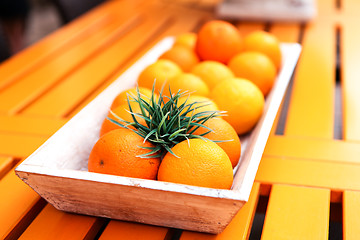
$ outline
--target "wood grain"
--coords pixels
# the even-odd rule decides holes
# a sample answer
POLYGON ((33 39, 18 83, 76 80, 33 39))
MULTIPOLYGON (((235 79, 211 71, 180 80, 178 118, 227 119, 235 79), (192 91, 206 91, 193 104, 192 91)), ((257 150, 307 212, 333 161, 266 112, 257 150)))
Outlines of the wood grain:
POLYGON ((359 157, 360 153, 360 143, 356 142, 322 139, 317 139, 305 137, 294 137, 276 136, 272 136, 268 141, 264 152, 264 156, 270 157, 274 157, 278 156, 290 158, 305 159, 317 161, 333 162, 342 163, 347 163, 360 164, 360 159, 359 157))
POLYGON ((45 118, 33 116, 25 116, 21 114, 17 115, 0 115, 0 132, 16 133, 20 134, 24 134, 44 136, 49 136, 56 132, 58 129, 66 123, 67 119, 61 118, 45 118))
POLYGON ((107 226, 99 239, 100 240, 109 240, 114 239, 114 235, 118 239, 137 239, 142 240, 140 239, 153 240, 166 240, 166 236, 168 232, 168 229, 154 226, 147 225, 136 223, 121 221, 112 220, 107 226))
POLYGON ((66 239, 68 240, 73 239, 85 239, 85 238, 92 227, 96 224, 97 218, 86 216, 67 213, 57 210, 52 206, 49 203, 39 214, 33 222, 28 226, 26 230, 19 239, 23 240, 30 239, 66 239))
POLYGON ((317 138, 323 138, 332 139, 333 135, 334 117, 334 98, 335 76, 335 26, 326 20, 318 21, 315 23, 306 26, 303 43, 303 50, 296 71, 285 128, 285 135, 290 136, 305 136, 317 138))
POLYGON ((4 155, 7 155, 12 156, 16 158, 26 158, 44 143, 48 137, 43 136, 39 135, 31 135, 15 133, 6 133, 0 132, 0 153, 4 155))
MULTIPOLYGON (((0 182, 0 194, 1 198, 0 205, 0 211, 1 215, 0 220, 0 239, 4 239, 10 236, 19 236, 19 229, 25 229, 28 225, 36 215, 38 211, 40 211, 43 205, 38 203, 40 199, 39 195, 17 177, 13 169, 7 173, 0 182)), ((12 238, 17 240, 17 237, 12 238)))
POLYGON ((348 240, 351 239, 357 239, 360 235, 360 227, 359 229, 360 220, 359 215, 360 217, 360 192, 358 191, 344 191, 343 198, 343 237, 348 240))
POLYGON ((264 157, 261 162, 256 178, 256 180, 266 184, 282 183, 292 185, 315 187, 331 189, 335 191, 340 191, 343 189, 360 191, 360 177, 359 173, 360 169, 360 164, 327 161, 312 159, 298 159, 279 156, 281 157, 264 157))
POLYGON ((251 224, 253 220, 257 206, 260 192, 260 183, 255 182, 252 189, 249 200, 239 211, 224 231, 218 235, 214 235, 194 232, 184 231, 181 236, 180 240, 222 240, 235 239, 240 240, 240 239, 244 240, 249 238, 250 233, 251 229, 251 224))
POLYGON ((104 182, 97 182, 85 180, 60 177, 49 177, 44 174, 30 174, 22 172, 18 172, 19 176, 36 191, 56 208, 60 210, 90 215, 137 222, 170 227, 179 228, 203 232, 217 233, 222 232, 244 202, 225 198, 215 198, 185 193, 168 191, 104 182))
POLYGON ((354 141, 360 141, 360 128, 359 124, 360 118, 360 98, 358 93, 358 89, 360 89, 360 84, 358 78, 359 74, 359 70, 357 62, 360 54, 360 48, 359 44, 360 36, 359 32, 354 29, 358 29, 358 25, 356 23, 353 18, 346 19, 346 24, 341 30, 341 40, 340 44, 341 54, 341 65, 340 67, 342 75, 341 77, 343 102, 343 124, 344 122, 343 131, 345 140, 354 141))
POLYGON ((268 205, 261 239, 265 240, 280 239, 310 239, 308 240, 328 239, 330 195, 330 190, 324 189, 308 188, 275 184, 274 184, 271 191, 268 205))

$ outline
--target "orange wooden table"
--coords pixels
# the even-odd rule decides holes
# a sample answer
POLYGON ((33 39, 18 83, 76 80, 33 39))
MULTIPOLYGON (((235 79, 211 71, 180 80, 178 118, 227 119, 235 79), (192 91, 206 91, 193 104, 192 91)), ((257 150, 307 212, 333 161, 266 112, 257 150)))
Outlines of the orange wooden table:
POLYGON ((197 239, 245 239, 249 238, 276 239, 334 239, 338 234, 345 239, 360 239, 360 129, 360 88, 358 60, 360 56, 360 34, 358 25, 360 5, 358 0, 318 0, 318 17, 310 24, 253 23, 240 21, 234 23, 244 35, 256 29, 264 29, 273 33, 283 42, 300 42, 303 47, 302 55, 266 147, 249 200, 222 234, 212 235, 72 214, 60 212, 48 204, 14 174, 14 167, 36 149, 50 136, 123 72, 129 66, 157 42, 166 36, 197 30, 205 21, 214 18, 213 5, 216 1, 109 1, 0 65, 0 239, 178 239, 184 240, 197 239), (261 223, 252 229, 254 218, 261 223), (264 216, 263 228, 260 216, 264 216))

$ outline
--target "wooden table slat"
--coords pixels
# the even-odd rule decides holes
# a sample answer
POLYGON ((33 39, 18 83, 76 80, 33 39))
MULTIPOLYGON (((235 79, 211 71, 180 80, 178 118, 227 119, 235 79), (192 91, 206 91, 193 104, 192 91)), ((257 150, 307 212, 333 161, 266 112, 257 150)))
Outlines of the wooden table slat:
POLYGON ((298 187, 274 184, 272 187, 266 213, 261 240, 274 239, 306 239, 323 240, 328 239, 330 199, 330 191, 325 189, 321 189, 298 187))
POLYGON ((12 156, 16 158, 26 158, 45 142, 49 136, 32 135, 28 135, 15 133, 4 133, 0 132, 0 155, 5 155, 12 156))
POLYGON ((358 239, 360 235, 360 227, 359 229, 360 223, 360 192, 358 191, 345 191, 343 194, 343 239, 346 240, 358 239))
POLYGON ((11 157, 0 156, 0 180, 5 176, 7 172, 13 168, 15 163, 15 160, 11 157))
POLYGON ((47 137, 55 133, 60 127, 66 123, 67 119, 55 118, 47 118, 31 116, 17 115, 0 115, 0 132, 13 133, 31 134, 38 135, 42 135, 47 137))
POLYGON ((154 226, 141 224, 137 223, 121 221, 111 220, 101 235, 99 239, 100 240, 114 239, 115 235, 117 239, 139 240, 143 239, 152 240, 164 240, 168 232, 168 228, 154 226))
MULTIPOLYGON (((111 42, 117 39, 119 34, 121 34, 124 27, 132 27, 125 24, 121 26, 121 20, 118 21, 110 22, 108 26, 104 26, 94 33, 88 36, 84 36, 84 39, 76 45, 70 47, 52 60, 45 63, 40 67, 19 81, 18 81, 2 91, 0 97, 0 111, 11 113, 15 113, 23 108, 60 81, 80 67, 90 59, 97 55, 98 51, 108 48, 111 42)), ((118 17, 123 20, 127 19, 125 14, 123 19, 118 17)), ((38 113, 35 110, 34 113, 38 113)))
POLYGON ((0 76, 2 76, 0 80, 0 90, 15 81, 20 77, 39 67, 50 59, 54 58, 58 54, 75 44, 79 44, 83 39, 83 38, 91 35, 98 30, 97 29, 109 24, 112 20, 109 16, 112 11, 116 11, 117 7, 127 7, 127 5, 123 5, 124 1, 111 1, 97 8, 73 22, 66 25, 30 47, 25 49, 19 54, 15 55, 0 65, 0 76))
POLYGON ((285 135, 292 136, 301 136, 318 137, 332 139, 333 135, 334 117, 334 97, 335 75, 335 25, 325 21, 317 21, 318 22, 306 26, 303 42, 303 46, 302 53, 296 71, 289 109, 285 129, 285 135))
MULTIPOLYGON (((108 79, 92 93, 80 104, 76 108, 72 110, 69 116, 71 117, 83 108, 113 81, 119 77, 122 73, 155 44, 164 38, 170 36, 174 36, 180 33, 189 32, 193 31, 204 18, 207 18, 207 15, 199 15, 197 11, 192 12, 190 11, 185 19, 182 19, 178 16, 184 16, 185 12, 178 10, 180 11, 174 12, 167 18, 160 21, 160 18, 156 19, 148 20, 147 26, 143 26, 141 36, 139 36, 138 32, 134 32, 134 34, 127 36, 123 43, 119 43, 119 50, 115 51, 122 51, 120 57, 119 55, 115 58, 121 58, 121 65, 118 65, 116 71, 111 73, 111 75, 107 76, 108 79), (126 46, 136 47, 136 51, 135 51, 129 47, 126 46), (143 29, 152 29, 149 31, 143 29), (153 32, 149 32, 153 30, 155 31, 153 32)), ((158 13, 158 17, 161 16, 166 15, 166 11, 164 10, 158 13)))
POLYGON ((268 184, 281 183, 286 184, 303 186, 307 186, 330 189, 334 191, 351 190, 360 190, 360 164, 350 164, 334 162, 330 162, 302 159, 295 159, 283 157, 263 157, 256 176, 256 180, 268 184))
POLYGON ((359 44, 360 38, 360 34, 358 30, 358 23, 352 19, 347 19, 345 25, 340 28, 341 38, 341 58, 342 62, 341 66, 342 80, 343 114, 343 122, 344 126, 343 131, 345 140, 353 140, 360 141, 360 97, 359 93, 360 85, 359 77, 360 73, 358 64, 358 60, 360 55, 360 48, 359 44))
MULTIPOLYGON (((298 43, 300 37, 301 31, 300 25, 291 23, 293 24, 272 23, 269 32, 275 35, 281 44, 287 42, 291 43, 298 43)), ((273 136, 276 132, 278 128, 278 124, 282 124, 286 120, 283 120, 284 116, 286 116, 288 105, 288 101, 289 101, 288 97, 291 92, 292 83, 291 79, 288 86, 288 87, 278 111, 271 130, 270 135, 273 136), (282 122, 279 123, 279 119, 282 122)))
POLYGON ((26 113, 47 115, 50 116, 57 116, 59 117, 65 115, 75 107, 76 107, 78 103, 111 75, 115 71, 119 68, 124 61, 132 54, 133 48, 129 48, 129 44, 133 47, 143 44, 146 39, 159 29, 159 27, 167 21, 167 16, 159 17, 150 17, 143 14, 138 21, 136 28, 129 31, 125 37, 120 38, 112 45, 102 51, 99 55, 95 56, 88 62, 61 82, 56 88, 50 90, 37 102, 24 111, 26 113), (147 34, 143 34, 145 30, 147 34))
POLYGON ((271 25, 270 30, 269 32, 275 35, 279 40, 281 42, 297 43, 298 42, 301 30, 301 28, 300 24, 296 23, 287 23, 289 24, 283 23, 275 23, 271 25))
MULTIPOLYGON (((19 239, 25 240, 24 239, 66 239, 85 239, 89 232, 97 222, 97 218, 93 217, 67 213, 57 210, 49 204, 47 205, 27 228, 25 232, 21 236, 19 239)), ((91 237, 96 237, 96 234, 91 237)))
POLYGON ((360 8, 360 2, 356 0, 341 0, 341 12, 344 16, 349 17, 356 18, 354 19, 358 18, 359 15, 358 15, 360 8))
MULTIPOLYGON (((337 9, 337 3, 338 1, 319 0, 318 0, 314 3, 316 3, 317 16, 317 20, 319 18, 331 18, 336 17, 337 13, 338 13, 339 9, 337 9)), ((341 6, 342 4, 343 6, 343 2, 347 0, 339 0, 341 6)))
POLYGON ((237 24, 237 28, 238 28, 242 36, 243 37, 244 37, 249 34, 255 31, 260 30, 264 30, 265 28, 265 23, 261 22, 245 23, 247 24, 239 22, 241 23, 237 24))
POLYGON ((28 225, 36 215, 37 211, 41 210, 41 205, 37 204, 41 198, 33 190, 20 179, 16 176, 13 169, 5 175, 0 181, 0 194, 1 198, 0 205, 0 239, 4 239, 5 237, 10 235, 15 236, 19 236, 19 229, 25 229, 28 225))
POLYGON ((263 156, 271 157, 280 156, 291 158, 308 159, 306 160, 327 161, 341 163, 347 163, 360 164, 360 142, 355 142, 335 140, 322 139, 318 139, 302 137, 292 137, 276 136, 272 136, 268 140, 263 156))

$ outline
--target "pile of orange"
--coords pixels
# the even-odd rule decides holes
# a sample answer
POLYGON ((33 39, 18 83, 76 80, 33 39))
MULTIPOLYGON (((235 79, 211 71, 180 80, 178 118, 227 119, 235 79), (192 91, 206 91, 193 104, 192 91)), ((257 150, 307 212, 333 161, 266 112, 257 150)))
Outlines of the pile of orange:
POLYGON ((235 26, 225 21, 215 20, 204 24, 197 33, 185 33, 176 37, 173 46, 162 54, 157 61, 147 67, 140 73, 137 83, 142 97, 150 100, 153 86, 156 94, 173 95, 179 91, 187 91, 190 97, 179 99, 179 104, 186 103, 198 104, 199 108, 190 114, 206 111, 227 111, 224 116, 210 119, 204 123, 204 127, 200 127, 192 133, 208 140, 194 138, 177 144, 161 158, 143 158, 137 157, 147 151, 142 146, 152 145, 132 131, 132 125, 127 125, 128 129, 123 128, 112 121, 120 118, 128 122, 136 121, 145 125, 145 120, 130 113, 130 106, 133 113, 141 113, 140 107, 126 98, 138 94, 134 88, 119 94, 113 103, 107 119, 105 119, 101 128, 100 138, 94 147, 89 159, 89 171, 132 177, 144 178, 214 188, 230 189, 233 181, 233 168, 237 166, 241 151, 241 143, 238 135, 247 133, 253 129, 262 115, 265 99, 271 90, 281 65, 281 54, 279 42, 275 36, 263 31, 256 31, 243 37, 235 26))

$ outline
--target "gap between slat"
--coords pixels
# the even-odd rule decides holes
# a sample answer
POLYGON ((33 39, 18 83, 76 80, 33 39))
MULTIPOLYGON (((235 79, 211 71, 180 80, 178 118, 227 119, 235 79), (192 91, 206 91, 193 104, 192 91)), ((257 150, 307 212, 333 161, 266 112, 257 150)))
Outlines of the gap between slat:
MULTIPOLYGON (((286 122, 289 108, 292 91, 294 83, 294 76, 296 72, 297 67, 296 66, 290 80, 286 91, 283 100, 279 114, 279 118, 277 124, 275 132, 275 135, 284 135, 286 122)), ((302 43, 305 29, 305 25, 303 23, 300 27, 298 43, 300 44, 302 43)))
POLYGON ((335 71, 336 79, 336 83, 334 92, 335 96, 334 101, 334 134, 333 139, 343 140, 343 120, 342 99, 342 90, 341 67, 342 63, 341 58, 341 30, 338 26, 336 29, 336 73, 335 71))
POLYGON ((330 203, 330 209, 329 228, 329 235, 328 239, 331 240, 338 240, 343 239, 343 226, 342 221, 343 223, 342 208, 342 202, 334 202, 330 203))
POLYGON ((84 240, 89 240, 91 239, 98 240, 105 229, 109 223, 110 221, 110 219, 104 218, 98 218, 93 225, 86 236, 85 236, 84 240))
POLYGON ((3 158, 0 154, 0 182, 2 178, 17 165, 21 160, 20 158, 4 157, 3 158))
POLYGON ((4 239, 5 240, 14 240, 18 239, 27 228, 38 215, 43 209, 46 206, 47 202, 42 198, 40 198, 34 206, 32 206, 31 210, 25 214, 22 218, 10 232, 4 239))
POLYGON ((343 9, 342 8, 342 0, 335 0, 335 8, 339 10, 343 9))
POLYGON ((264 26, 264 31, 269 32, 271 28, 271 23, 270 22, 266 22, 264 26))
POLYGON ((260 240, 262 232, 265 219, 265 216, 269 200, 269 196, 271 191, 271 185, 265 185, 261 184, 260 191, 261 194, 267 194, 265 195, 260 195, 259 198, 257 206, 249 236, 249 240, 260 240))
POLYGON ((164 239, 165 240, 179 240, 183 231, 184 230, 178 229, 170 228, 172 229, 169 229, 164 239))

